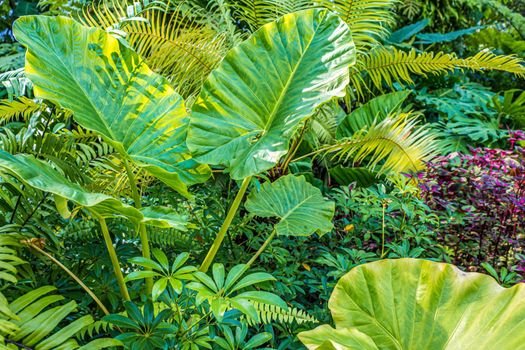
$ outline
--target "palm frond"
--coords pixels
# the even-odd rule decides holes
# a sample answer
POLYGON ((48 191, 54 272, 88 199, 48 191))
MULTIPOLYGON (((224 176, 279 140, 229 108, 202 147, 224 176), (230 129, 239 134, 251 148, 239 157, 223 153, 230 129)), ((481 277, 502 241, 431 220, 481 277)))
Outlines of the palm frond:
POLYGON ((295 322, 299 325, 305 323, 315 323, 319 322, 316 318, 310 315, 305 311, 296 308, 290 307, 286 310, 274 305, 270 305, 262 303, 256 302, 252 302, 256 309, 260 320, 255 320, 249 317, 248 316, 247 320, 250 325, 255 325, 259 323, 265 324, 269 324, 273 322, 278 322, 284 324, 291 324, 295 322))
POLYGON ((140 20, 135 17, 132 21, 126 18, 127 7, 122 5, 116 0, 108 0, 98 5, 86 7, 83 12, 82 22, 87 25, 105 28, 117 28, 124 33, 127 41, 146 61, 151 68, 168 79, 174 86, 178 93, 185 97, 197 94, 203 82, 211 71, 225 55, 229 48, 226 44, 226 36, 218 33, 209 26, 201 22, 198 15, 187 10, 186 3, 182 2, 175 7, 162 10, 157 7, 141 9, 140 20), (122 23, 123 18, 126 22, 122 23))
POLYGON ((416 171, 424 168, 424 163, 432 159, 437 150, 436 137, 430 129, 422 126, 418 126, 419 114, 409 113, 401 113, 389 117, 362 130, 349 137, 338 140, 336 144, 331 145, 324 149, 326 153, 335 153, 333 157, 344 163, 350 161, 354 163, 366 162, 369 168, 376 170, 381 174, 391 171, 399 172, 416 171))
POLYGON ((23 96, 32 97, 33 93, 33 85, 31 81, 26 77, 25 73, 24 68, 21 68, 5 72, 0 74, 0 82, 3 87, 5 91, 0 90, 0 97, 4 97, 6 92, 9 99, 12 100, 17 97, 23 96))
POLYGON ((57 289, 51 286, 44 286, 26 293, 9 304, 4 296, 0 296, 0 331, 1 337, 0 346, 10 346, 6 349, 79 349, 90 349, 95 350, 105 348, 109 345, 113 346, 122 345, 119 341, 107 338, 103 341, 99 339, 81 347, 74 336, 84 328, 90 326, 94 321, 90 315, 81 316, 61 327, 66 318, 71 318, 78 304, 74 301, 63 303, 64 297, 52 293, 57 289))
POLYGON ((43 105, 40 103, 28 98, 22 96, 15 100, 0 100, 0 125, 6 124, 16 119, 20 119, 27 120, 35 113, 43 109, 43 105))
POLYGON ((525 65, 522 59, 512 56, 494 54, 488 51, 482 51, 472 57, 460 58, 453 54, 444 53, 420 52, 413 50, 405 52, 392 47, 380 47, 367 54, 359 55, 358 64, 350 68, 351 83, 359 95, 363 95, 363 89, 365 89, 365 76, 369 77, 375 87, 381 90, 384 84, 390 87, 396 82, 403 86, 406 84, 413 85, 412 74, 426 76, 430 74, 436 75, 451 72, 457 69, 466 69, 478 71, 484 71, 497 70, 512 73, 521 78, 525 78, 525 65))
POLYGON ((393 8, 398 0, 321 0, 323 6, 337 13, 349 26, 358 52, 361 52, 375 45, 389 33, 389 28, 394 22, 394 15, 393 8))

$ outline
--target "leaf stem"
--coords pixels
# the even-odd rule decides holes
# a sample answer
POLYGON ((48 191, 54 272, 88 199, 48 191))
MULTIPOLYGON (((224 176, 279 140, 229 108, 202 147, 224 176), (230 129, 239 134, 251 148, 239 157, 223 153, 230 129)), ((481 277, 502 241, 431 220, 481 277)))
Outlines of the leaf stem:
POLYGON ((50 254, 39 247, 34 243, 28 240, 23 242, 23 243, 27 245, 44 255, 48 258, 59 267, 63 270, 80 285, 97 304, 103 312, 107 315, 111 314, 108 310, 100 300, 89 287, 84 284, 83 281, 64 265, 60 261, 50 254))
POLYGON ((200 271, 205 272, 207 271, 214 259, 228 230, 241 202, 251 180, 252 176, 249 176, 244 179, 240 188, 234 200, 222 225, 215 239, 206 256, 199 269, 200 271))
POLYGON ((120 290, 121 294, 126 301, 131 301, 126 285, 125 284, 123 275, 120 266, 116 252, 113 246, 113 243, 110 236, 106 223, 105 219, 100 216, 98 218, 104 238, 105 242, 116 277, 120 290))
MULTIPOLYGON (((135 177, 131 168, 128 162, 123 155, 123 163, 125 167, 129 183, 132 193, 135 208, 140 209, 142 208, 141 199, 138 189, 135 177)), ((147 259, 151 259, 151 255, 150 250, 149 241, 146 227, 144 223, 138 223, 138 230, 140 237, 142 249, 142 256, 147 259)), ((151 294, 153 285, 153 277, 149 277, 145 279, 146 283, 146 289, 148 294, 151 294)), ((145 269, 151 271, 151 268, 147 268, 145 269)))
POLYGON ((277 233, 275 229, 274 229, 270 235, 268 237, 263 244, 258 250, 247 263, 246 265, 246 269, 248 269, 256 260, 266 248, 273 239, 277 233))

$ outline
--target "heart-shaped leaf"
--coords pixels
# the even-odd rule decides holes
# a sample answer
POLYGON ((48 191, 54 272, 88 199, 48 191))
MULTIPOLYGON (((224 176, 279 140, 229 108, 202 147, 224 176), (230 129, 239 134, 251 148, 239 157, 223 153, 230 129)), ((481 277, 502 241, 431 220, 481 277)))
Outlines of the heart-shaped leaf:
POLYGON ((330 349, 319 346, 328 339, 338 344, 334 349, 362 349, 343 345, 363 340, 367 337, 371 338, 375 347, 369 345, 363 349, 438 349, 442 350, 465 349, 521 349, 525 343, 525 332, 517 331, 525 327, 525 284, 520 284, 508 289, 502 287, 490 276, 477 273, 464 273, 453 265, 415 259, 398 259, 378 261, 358 266, 340 279, 329 301, 329 305, 337 330, 325 326, 306 332, 300 333, 299 337, 309 349, 330 349))
POLYGON ((166 79, 150 70, 136 53, 103 30, 83 26, 68 17, 28 16, 17 20, 13 27, 17 39, 28 47, 25 71, 33 83, 36 96, 53 101, 73 111, 75 120, 84 127, 99 133, 122 154, 179 192, 187 194, 186 186, 205 181, 211 175, 207 166, 198 164, 189 156, 185 142, 187 131, 188 118, 183 99, 173 90, 166 79))
POLYGON ((246 41, 231 50, 217 69, 211 73, 193 107, 187 144, 198 160, 205 163, 225 166, 231 173, 232 178, 241 179, 272 168, 288 150, 288 143, 294 131, 303 121, 312 115, 317 107, 334 97, 344 95, 344 89, 349 82, 348 67, 355 62, 355 49, 348 26, 336 15, 326 10, 314 9, 288 14, 276 21, 263 26, 246 41))
POLYGON ((322 195, 321 191, 307 182, 304 176, 287 175, 278 179, 274 183, 267 182, 262 185, 259 192, 251 192, 245 204, 246 209, 251 213, 257 216, 264 217, 277 217, 281 220, 275 226, 276 233, 280 235, 307 236, 315 232, 322 234, 330 231, 333 227, 331 220, 334 214, 335 207, 334 203, 325 199, 322 195))

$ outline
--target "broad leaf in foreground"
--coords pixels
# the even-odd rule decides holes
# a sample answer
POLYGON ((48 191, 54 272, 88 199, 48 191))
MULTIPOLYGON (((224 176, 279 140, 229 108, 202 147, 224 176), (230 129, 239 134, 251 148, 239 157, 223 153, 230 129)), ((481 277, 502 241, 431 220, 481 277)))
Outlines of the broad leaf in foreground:
POLYGON ((262 185, 259 192, 252 192, 248 198, 245 204, 246 209, 252 214, 261 217, 275 217, 279 218, 279 222, 275 225, 275 229, 278 235, 301 236, 308 236, 315 232, 322 234, 329 232, 333 227, 331 220, 334 214, 335 207, 334 203, 325 199, 322 195, 321 191, 307 182, 304 176, 287 175, 279 179, 272 183, 267 182, 262 185))
MULTIPOLYGON (((53 194, 61 205, 67 209, 67 199, 81 207, 85 207, 103 217, 123 216, 135 222, 143 222, 149 225, 164 227, 172 227, 177 229, 186 230, 187 220, 168 207, 146 207, 139 210, 105 194, 88 192, 79 185, 72 182, 48 164, 29 155, 22 154, 12 155, 0 149, 0 172, 5 172, 14 176, 24 183, 39 190, 53 194)), ((62 212, 67 211, 63 208, 62 212)))
MULTIPOLYGON (((454 350, 459 349, 507 350, 524 348, 525 340, 525 332, 518 331, 525 326, 525 284, 520 284, 508 289, 499 286, 492 277, 477 273, 464 273, 453 265, 415 259, 399 259, 378 261, 356 267, 339 280, 328 304, 337 330, 324 326, 299 334, 299 338, 311 349, 332 349, 328 347, 321 347, 327 338, 335 340, 344 333, 349 338, 344 341, 358 340, 364 334, 372 339, 377 349, 415 350, 424 349, 454 350)), ((340 340, 334 349, 355 349, 340 340)))
POLYGON ((25 71, 33 83, 36 96, 53 101, 73 111, 75 120, 85 128, 98 132, 122 154, 179 192, 187 194, 186 186, 205 181, 211 175, 207 166, 197 164, 188 154, 185 142, 187 131, 188 118, 183 99, 173 90, 166 79, 150 70, 135 52, 101 29, 85 27, 67 17, 26 16, 17 20, 13 27, 17 39, 28 48, 25 71))
POLYGON ((231 50, 217 69, 212 72, 205 83, 193 108, 188 135, 188 147, 200 162, 225 166, 231 173, 232 178, 240 179, 257 174, 273 167, 288 150, 288 143, 294 131, 303 121, 311 116, 317 107, 334 97, 344 95, 344 89, 349 82, 348 67, 355 62, 355 49, 348 26, 336 15, 326 10, 315 9, 288 14, 276 21, 263 26, 246 41, 231 50))

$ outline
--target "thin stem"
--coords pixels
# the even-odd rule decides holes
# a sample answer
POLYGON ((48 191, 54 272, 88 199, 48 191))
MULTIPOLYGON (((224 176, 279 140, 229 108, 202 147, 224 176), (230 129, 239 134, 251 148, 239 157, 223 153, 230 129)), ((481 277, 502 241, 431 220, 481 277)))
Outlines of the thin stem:
POLYGON ((248 262, 245 269, 248 269, 256 260, 266 248, 276 235, 276 230, 274 229, 270 235, 268 237, 263 244, 258 250, 252 257, 248 262))
POLYGON ((382 214, 382 234, 381 253, 381 258, 383 258, 385 254, 384 250, 385 242, 385 211, 386 205, 387 204, 383 203, 382 214))
POLYGON ((215 239, 206 256, 199 269, 200 271, 205 272, 208 270, 216 255, 222 243, 234 217, 251 180, 252 176, 249 176, 243 180, 242 184, 234 200, 222 225, 215 239))
MULTIPOLYGON (((140 209, 142 208, 141 199, 133 172, 129 165, 129 163, 123 155, 123 163, 125 167, 129 183, 132 193, 135 208, 140 209)), ((150 250, 149 241, 146 227, 144 223, 138 223, 138 229, 140 237, 142 249, 142 255, 144 258, 151 259, 151 255, 150 250)), ((153 285, 153 277, 149 277, 145 279, 146 283, 146 289, 149 294, 151 294, 153 285)), ((151 270, 151 268, 146 268, 146 270, 151 270)))
POLYGON ((104 218, 98 217, 101 228, 104 238, 106 246, 108 251, 114 271, 121 293, 123 297, 127 302, 131 300, 126 286, 125 284, 123 275, 120 266, 117 255, 115 250, 104 218))
POLYGON ((57 259, 50 254, 39 247, 31 241, 26 241, 23 243, 34 249, 48 258, 54 263, 62 269, 82 287, 88 294, 97 304, 106 315, 108 315, 111 313, 108 310, 100 300, 89 287, 86 286, 78 276, 77 276, 57 259))

